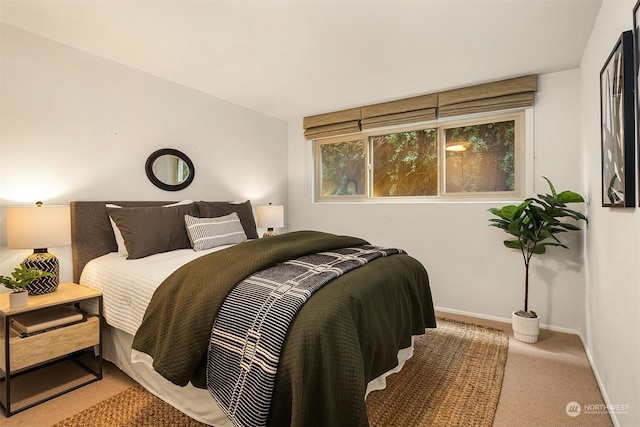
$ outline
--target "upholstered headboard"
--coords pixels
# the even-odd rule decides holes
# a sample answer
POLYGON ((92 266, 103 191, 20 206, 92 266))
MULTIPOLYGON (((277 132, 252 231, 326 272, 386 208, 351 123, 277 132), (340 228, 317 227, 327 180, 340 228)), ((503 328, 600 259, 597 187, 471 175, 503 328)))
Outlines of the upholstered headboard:
POLYGON ((74 201, 70 203, 73 276, 74 283, 78 283, 84 266, 91 260, 95 258, 117 250, 117 246, 105 205, 110 203, 125 207, 146 207, 166 205, 174 202, 168 201, 74 201))
MULTIPOLYGON (((114 204, 124 208, 132 207, 145 208, 157 207, 174 203, 170 201, 75 201, 70 203, 71 213, 71 227, 73 279, 78 284, 84 267, 90 260, 118 250, 117 245, 107 210, 106 204, 114 204)), ((233 212, 237 214, 248 239, 258 238, 254 215, 251 203, 248 199, 244 202, 224 202, 196 201, 194 207, 197 211, 192 214, 204 217, 219 217, 233 212)), ((143 248, 150 250, 171 250, 177 248, 174 246, 167 248, 162 245, 161 249, 153 246, 153 242, 149 241, 149 246, 143 248)), ((152 230, 152 234, 142 237, 143 245, 155 235, 156 230, 152 230)), ((134 257, 146 256, 157 252, 149 252, 142 256, 138 250, 134 257)), ((184 227, 183 217, 181 217, 180 223, 184 227)), ((133 240, 127 243, 125 235, 125 242, 128 246, 133 240)), ((167 229, 163 227, 161 232, 166 232, 167 229)), ((129 251, 129 258, 132 254, 131 247, 129 251)), ((146 212, 142 215, 151 214, 151 212, 146 212)), ((173 235, 167 231, 167 236, 173 235)), ((149 224, 155 223, 150 219, 149 224)), ((153 209, 148 211, 157 211, 153 209)), ((136 245, 136 249, 140 248, 136 245)))

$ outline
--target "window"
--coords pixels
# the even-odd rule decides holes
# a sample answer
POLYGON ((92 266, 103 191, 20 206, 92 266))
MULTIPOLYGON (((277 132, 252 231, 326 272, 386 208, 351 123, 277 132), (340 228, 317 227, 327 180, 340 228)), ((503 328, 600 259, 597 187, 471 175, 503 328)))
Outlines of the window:
POLYGON ((342 196, 366 196, 366 186, 368 158, 367 153, 367 145, 365 140, 356 140, 325 144, 320 144, 321 172, 321 196, 325 197, 342 196))
POLYGON ((516 119, 502 121, 453 127, 443 129, 445 145, 445 178, 444 193, 516 192, 515 177, 516 119))
POLYGON ((402 198, 475 197, 518 196, 521 192, 521 175, 524 168, 522 156, 524 141, 524 111, 504 114, 441 122, 436 125, 405 128, 396 128, 391 131, 365 132, 352 136, 316 141, 316 163, 317 201, 346 200, 394 200, 402 198))
POLYGON ((372 146, 373 168, 373 197, 422 196, 437 196, 437 130, 433 128, 371 136, 369 139, 372 146))

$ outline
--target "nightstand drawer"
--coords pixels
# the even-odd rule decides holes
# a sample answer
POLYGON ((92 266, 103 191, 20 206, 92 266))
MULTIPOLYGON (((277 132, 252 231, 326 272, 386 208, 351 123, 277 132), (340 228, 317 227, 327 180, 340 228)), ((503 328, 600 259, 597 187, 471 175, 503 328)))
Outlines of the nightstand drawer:
MULTIPOLYGON (((99 344, 100 340, 100 324, 98 316, 89 316, 85 322, 70 325, 22 338, 13 332, 10 341, 10 348, 11 372, 13 372, 44 362, 99 344)), ((5 350, 0 351, 0 369, 6 372, 5 350)))

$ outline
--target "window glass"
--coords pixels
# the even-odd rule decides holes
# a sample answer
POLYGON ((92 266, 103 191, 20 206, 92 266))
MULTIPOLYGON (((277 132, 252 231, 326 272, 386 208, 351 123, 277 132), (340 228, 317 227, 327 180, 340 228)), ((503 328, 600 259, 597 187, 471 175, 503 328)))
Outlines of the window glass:
POLYGON ((445 175, 445 193, 488 192, 515 192, 515 120, 505 121, 450 128, 444 129, 445 153, 446 160, 445 175))
POLYGON ((450 198, 471 197, 476 198, 519 197, 522 192, 524 167, 525 111, 499 114, 474 116, 441 121, 436 125, 429 123, 421 127, 414 125, 386 131, 374 130, 352 136, 329 138, 316 142, 316 200, 359 200, 412 198, 450 198))
POLYGON ((437 129, 426 129, 413 131, 393 133, 371 137, 373 157, 373 197, 404 196, 432 196, 437 195, 438 181, 437 152, 437 129))
POLYGON ((357 196, 366 195, 367 146, 366 141, 362 140, 325 144, 320 144, 321 182, 321 196, 325 197, 346 196, 357 196))

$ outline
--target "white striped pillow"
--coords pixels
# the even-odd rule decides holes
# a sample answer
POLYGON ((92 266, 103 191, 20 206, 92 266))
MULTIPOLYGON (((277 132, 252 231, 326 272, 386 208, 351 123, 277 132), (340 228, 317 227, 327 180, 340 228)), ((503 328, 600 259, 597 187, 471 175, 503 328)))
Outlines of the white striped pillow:
POLYGON ((189 215, 185 215, 185 223, 190 241, 194 250, 198 251, 212 248, 217 246, 240 243, 248 239, 247 238, 237 213, 234 212, 228 215, 214 218, 197 218, 189 215))

